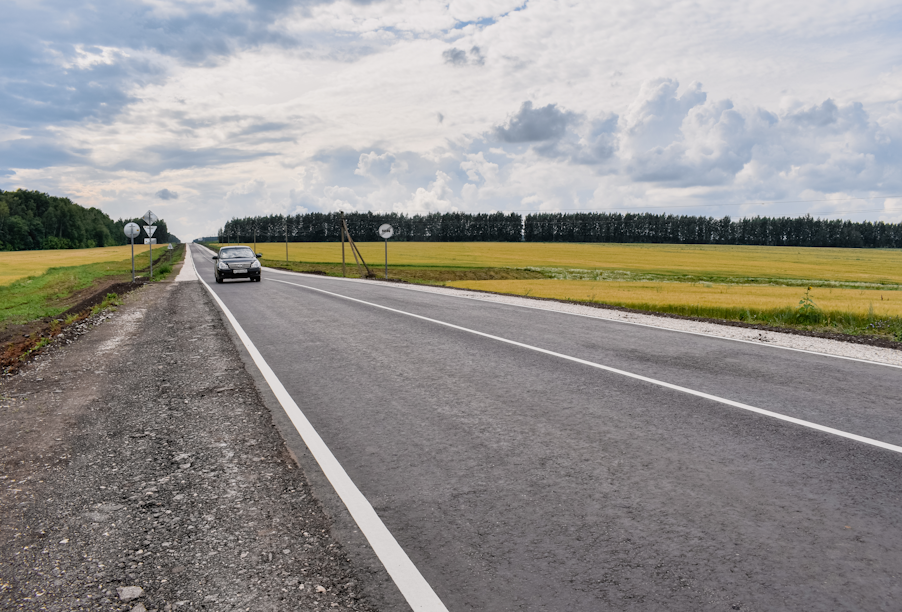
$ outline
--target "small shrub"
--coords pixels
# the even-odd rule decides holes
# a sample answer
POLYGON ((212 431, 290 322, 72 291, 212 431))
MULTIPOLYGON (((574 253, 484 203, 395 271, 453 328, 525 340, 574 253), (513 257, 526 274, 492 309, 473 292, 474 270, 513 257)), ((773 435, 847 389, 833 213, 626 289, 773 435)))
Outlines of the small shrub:
POLYGON ((816 324, 820 322, 822 318, 822 312, 816 304, 810 294, 812 288, 809 286, 803 297, 799 302, 799 306, 795 314, 795 319, 797 323, 806 324, 816 324))

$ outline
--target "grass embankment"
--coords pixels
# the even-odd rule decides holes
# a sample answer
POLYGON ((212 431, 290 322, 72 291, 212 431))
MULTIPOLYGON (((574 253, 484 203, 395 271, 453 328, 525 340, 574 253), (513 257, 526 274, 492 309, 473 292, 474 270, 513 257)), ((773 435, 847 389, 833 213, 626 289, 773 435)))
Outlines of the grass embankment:
MULTIPOLYGON (((115 291, 128 291, 131 286, 131 259, 121 259, 121 247, 112 247, 108 253, 109 260, 74 266, 47 268, 47 263, 55 260, 56 252, 32 251, 25 253, 0 253, 0 264, 4 256, 15 255, 34 270, 43 270, 41 274, 17 279, 0 287, 0 368, 4 372, 14 371, 26 360, 39 352, 67 327, 100 311, 120 303, 119 296, 115 291)), ((171 253, 171 261, 164 244, 154 249, 154 280, 163 280, 172 273, 172 265, 183 257, 184 247, 179 245, 171 253)), ((86 255, 80 250, 67 251, 67 262, 78 261, 84 254, 89 261, 97 259, 99 249, 89 249, 94 252, 86 255)), ((150 259, 148 251, 141 249, 136 255, 135 268, 143 273, 149 265, 150 259)))
MULTIPOLYGON (((639 310, 860 335, 873 335, 902 342, 902 252, 894 250, 697 245, 512 243, 389 243, 390 278, 503 293, 621 306, 639 310)), ((285 263, 285 243, 258 243, 257 250, 264 255, 264 265, 341 275, 341 243, 289 243, 289 265, 285 263)), ((376 276, 382 276, 383 243, 360 243, 359 248, 376 276)), ((345 247, 348 275, 357 277, 356 266, 349 248, 345 247)))
MULTIPOLYGON (((0 252, 0 268, 14 260, 27 269, 38 272, 33 275, 19 278, 0 286, 0 330, 11 324, 20 324, 39 319, 56 316, 72 307, 76 296, 87 291, 100 281, 122 282, 131 280, 131 261, 127 247, 111 247, 104 249, 68 250, 67 263, 82 261, 95 262, 63 267, 52 267, 47 264, 59 261, 57 251, 0 252), (123 252, 128 258, 122 260, 123 252)), ((165 277, 173 268, 163 260, 168 259, 164 244, 154 249, 155 264, 154 275, 155 280, 165 277)), ((136 269, 141 270, 150 267, 148 250, 136 249, 135 258, 136 269)), ((174 262, 183 251, 182 247, 173 257, 174 262)))
MULTIPOLYGON (((20 278, 30 277, 40 275, 52 268, 80 266, 88 264, 114 262, 130 259, 131 246, 123 246, 83 249, 43 250, 19 251, 0 251, 0 286, 8 284, 20 278)), ((138 255, 142 255, 145 265, 148 260, 147 249, 144 245, 135 245, 136 263, 138 255)), ((155 249, 165 248, 166 245, 156 245, 155 249)))

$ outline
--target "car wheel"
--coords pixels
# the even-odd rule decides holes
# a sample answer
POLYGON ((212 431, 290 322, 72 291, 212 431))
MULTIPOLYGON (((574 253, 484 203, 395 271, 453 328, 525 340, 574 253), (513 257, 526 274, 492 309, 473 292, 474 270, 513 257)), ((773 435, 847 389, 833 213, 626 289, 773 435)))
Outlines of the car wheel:
POLYGON ((220 284, 223 283, 223 279, 221 277, 217 276, 215 276, 215 279, 216 283, 220 284))

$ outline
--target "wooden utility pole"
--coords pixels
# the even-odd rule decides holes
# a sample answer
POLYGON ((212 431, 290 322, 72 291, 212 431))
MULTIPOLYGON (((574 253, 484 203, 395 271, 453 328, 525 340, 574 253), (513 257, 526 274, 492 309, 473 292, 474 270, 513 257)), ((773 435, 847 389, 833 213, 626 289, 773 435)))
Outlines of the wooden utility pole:
POLYGON ((347 228, 346 221, 342 217, 342 226, 344 233, 347 237, 348 242, 358 268, 358 273, 363 274, 361 268, 360 270, 361 262, 366 271, 366 278, 373 276, 358 248, 351 237, 347 228))
POLYGON ((341 228, 340 232, 341 234, 342 256, 342 277, 346 277, 345 260, 345 233, 346 229, 343 211, 340 211, 341 215, 341 228))

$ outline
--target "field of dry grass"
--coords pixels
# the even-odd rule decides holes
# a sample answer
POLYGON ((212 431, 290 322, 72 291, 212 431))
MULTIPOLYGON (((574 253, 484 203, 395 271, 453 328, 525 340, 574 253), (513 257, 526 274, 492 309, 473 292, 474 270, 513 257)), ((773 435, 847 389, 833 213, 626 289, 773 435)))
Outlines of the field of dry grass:
MULTIPOLYGON (((759 285, 661 282, 579 281, 544 279, 536 280, 459 281, 447 283, 449 286, 528 296, 603 303, 646 310, 662 306, 687 307, 698 306, 700 313, 720 309, 743 308, 754 312, 798 307, 808 287, 759 285)), ((892 290, 856 289, 825 287, 814 287, 809 294, 817 308, 830 312, 845 312, 866 316, 870 313, 877 317, 902 317, 902 291, 892 290)))
MULTIPOLYGON (((20 278, 41 275, 51 268, 58 267, 67 267, 106 262, 118 262, 130 257, 130 245, 87 249, 42 250, 24 251, 0 252, 0 286, 7 285, 20 278)), ((146 246, 135 244, 135 250, 136 256, 148 250, 146 246)), ((165 249, 167 245, 154 245, 155 250, 161 248, 165 249)))

